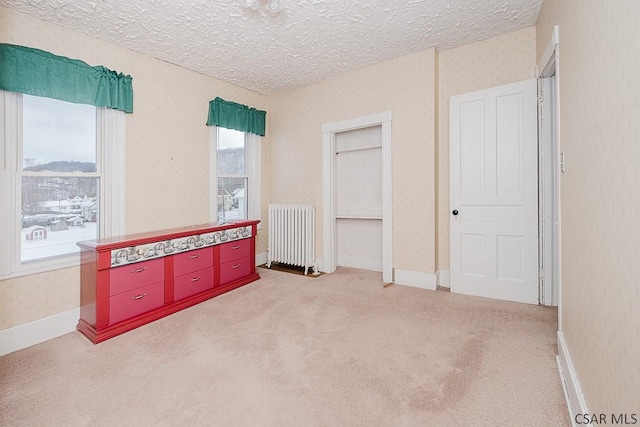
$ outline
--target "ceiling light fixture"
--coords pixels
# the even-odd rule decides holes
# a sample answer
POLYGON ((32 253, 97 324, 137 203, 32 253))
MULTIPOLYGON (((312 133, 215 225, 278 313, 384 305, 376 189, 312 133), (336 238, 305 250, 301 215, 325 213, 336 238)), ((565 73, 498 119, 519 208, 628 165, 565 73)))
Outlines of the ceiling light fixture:
POLYGON ((259 12, 263 14, 268 13, 275 14, 281 11, 280 7, 279 0, 245 0, 244 3, 245 7, 254 11, 259 12))

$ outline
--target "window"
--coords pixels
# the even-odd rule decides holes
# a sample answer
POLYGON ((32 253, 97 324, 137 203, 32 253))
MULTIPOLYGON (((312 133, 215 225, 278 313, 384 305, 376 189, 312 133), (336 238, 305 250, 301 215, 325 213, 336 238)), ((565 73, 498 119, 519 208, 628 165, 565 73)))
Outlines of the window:
POLYGON ((75 104, 48 98, 22 95, 22 143, 18 162, 16 182, 20 199, 19 211, 20 219, 20 262, 26 262, 78 252, 77 241, 94 239, 98 237, 98 219, 99 203, 98 196, 99 180, 103 177, 101 165, 97 165, 97 152, 96 107, 82 104, 75 104), (40 239, 33 239, 38 230, 47 230, 46 236, 42 233, 40 239))
POLYGON ((210 126, 210 188, 213 189, 211 196, 210 209, 210 220, 216 222, 227 222, 244 219, 260 219, 260 149, 261 137, 251 133, 234 130, 221 127, 210 126))
POLYGON ((47 98, 0 91, 0 122, 5 130, 0 136, 3 148, 0 154, 2 182, 0 186, 0 232, 3 236, 3 247, 0 251, 0 277, 21 275, 79 264, 77 242, 123 233, 122 220, 123 194, 112 197, 121 185, 123 170, 121 166, 124 140, 124 113, 88 105, 71 103, 47 98), (103 207, 108 197, 110 206, 108 213, 103 207), (110 221, 102 221, 108 216, 110 221))

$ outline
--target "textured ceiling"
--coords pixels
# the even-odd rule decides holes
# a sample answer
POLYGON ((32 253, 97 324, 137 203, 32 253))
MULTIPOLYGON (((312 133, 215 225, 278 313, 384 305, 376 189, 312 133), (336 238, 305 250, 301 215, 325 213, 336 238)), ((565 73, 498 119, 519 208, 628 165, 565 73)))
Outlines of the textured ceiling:
POLYGON ((369 65, 433 47, 443 50, 532 26, 538 15, 543 0, 309 0, 280 0, 281 11, 274 15, 265 15, 242 7, 243 0, 0 0, 1 5, 81 32, 261 93, 268 94, 286 90, 369 65))

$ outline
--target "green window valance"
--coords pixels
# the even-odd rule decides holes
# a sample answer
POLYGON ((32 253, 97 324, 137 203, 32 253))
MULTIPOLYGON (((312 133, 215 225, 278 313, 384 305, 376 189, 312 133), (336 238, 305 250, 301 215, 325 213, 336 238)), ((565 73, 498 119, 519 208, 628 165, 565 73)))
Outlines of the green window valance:
POLYGON ((129 113, 133 112, 133 93, 131 76, 116 72, 101 66, 91 66, 82 61, 59 56, 37 49, 8 44, 0 43, 0 90, 8 91, 51 98, 75 103, 86 104, 117 109, 129 113))
POLYGON ((211 126, 213 125, 241 131, 253 133, 261 136, 265 135, 266 112, 237 103, 223 100, 222 98, 217 97, 209 103, 209 111, 207 125, 211 126))

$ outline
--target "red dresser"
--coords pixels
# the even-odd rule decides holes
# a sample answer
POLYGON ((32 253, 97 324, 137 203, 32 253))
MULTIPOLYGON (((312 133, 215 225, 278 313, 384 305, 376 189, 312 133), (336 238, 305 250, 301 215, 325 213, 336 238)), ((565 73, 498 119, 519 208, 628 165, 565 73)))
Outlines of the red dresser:
POLYGON ((95 344, 259 279, 255 266, 255 239, 258 221, 251 220, 222 224, 213 223, 109 239, 79 242, 82 252, 81 279, 81 314, 77 329, 95 344))

